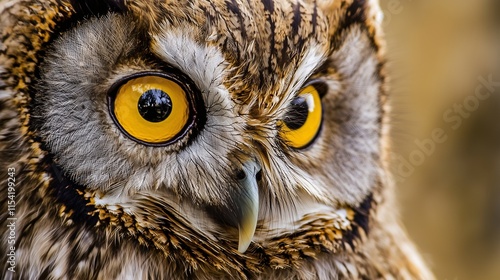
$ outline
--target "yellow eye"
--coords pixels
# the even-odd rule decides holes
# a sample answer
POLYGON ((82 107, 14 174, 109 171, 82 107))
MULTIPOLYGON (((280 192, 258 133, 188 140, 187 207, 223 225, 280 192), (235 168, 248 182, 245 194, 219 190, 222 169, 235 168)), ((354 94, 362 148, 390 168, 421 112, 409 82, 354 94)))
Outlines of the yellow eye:
POLYGON ((315 138, 321 126, 322 118, 322 109, 321 100, 318 91, 314 86, 310 85, 301 90, 299 94, 291 103, 291 107, 288 114, 281 123, 281 128, 280 135, 287 145, 297 149, 304 148, 310 144, 315 138))
POLYGON ((115 120, 124 133, 140 143, 153 144, 169 144, 181 137, 193 123, 192 114, 193 112, 189 97, 183 88, 176 81, 163 77, 150 75, 138 77, 130 80, 121 86, 114 97, 110 101, 110 109, 115 120))

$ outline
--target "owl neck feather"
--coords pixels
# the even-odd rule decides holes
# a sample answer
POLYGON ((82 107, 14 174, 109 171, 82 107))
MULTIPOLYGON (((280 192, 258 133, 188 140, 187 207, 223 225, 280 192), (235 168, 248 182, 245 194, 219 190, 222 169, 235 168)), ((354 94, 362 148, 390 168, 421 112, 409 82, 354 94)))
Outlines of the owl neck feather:
POLYGON ((279 269, 299 266, 304 260, 316 257, 324 252, 337 254, 347 250, 355 249, 357 245, 369 233, 370 213, 375 203, 372 195, 368 195, 364 201, 356 208, 345 207, 342 216, 335 212, 327 213, 313 213, 303 216, 299 225, 294 232, 272 236, 267 233, 268 238, 254 242, 245 254, 238 252, 234 240, 217 239, 196 227, 179 212, 177 207, 152 198, 143 201, 134 212, 129 211, 125 205, 113 204, 103 204, 103 194, 97 191, 89 191, 67 179, 56 165, 51 165, 52 180, 50 187, 59 205, 60 215, 66 224, 84 225, 93 229, 97 232, 103 232, 110 237, 123 236, 132 241, 138 242, 138 246, 153 248, 159 253, 169 257, 176 256, 186 261, 194 268, 209 264, 231 273, 237 272, 242 276, 251 273, 259 273, 268 268, 279 269))

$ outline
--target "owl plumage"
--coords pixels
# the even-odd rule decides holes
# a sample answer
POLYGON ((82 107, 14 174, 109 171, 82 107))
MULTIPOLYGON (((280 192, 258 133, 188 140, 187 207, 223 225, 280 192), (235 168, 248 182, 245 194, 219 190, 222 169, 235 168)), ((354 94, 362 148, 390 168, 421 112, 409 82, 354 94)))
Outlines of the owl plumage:
POLYGON ((9 279, 434 279, 397 221, 390 178, 386 170, 388 120, 383 41, 380 26, 381 16, 377 1, 328 0, 126 1, 17 0, 0 2, 0 166, 3 240, 7 240, 7 169, 16 169, 16 264, 14 273, 8 270, 9 264, 4 261, 2 275, 9 279), (156 127, 174 116, 176 120, 163 130, 156 127), (133 114, 120 108, 132 102, 133 114))

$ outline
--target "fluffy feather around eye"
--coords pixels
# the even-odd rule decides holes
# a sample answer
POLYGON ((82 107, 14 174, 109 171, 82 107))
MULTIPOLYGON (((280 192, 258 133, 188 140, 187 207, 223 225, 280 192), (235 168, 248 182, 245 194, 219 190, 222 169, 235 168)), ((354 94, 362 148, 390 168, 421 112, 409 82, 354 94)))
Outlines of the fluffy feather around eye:
MULTIPOLYGON (((378 1, 342 0, 275 1, 271 0, 229 1, 117 1, 13 0, 0 3, 0 170, 14 168, 16 172, 16 272, 9 271, 10 264, 4 260, 2 274, 7 279, 325 279, 433 279, 430 273, 397 221, 390 178, 385 169, 387 115, 383 47, 378 1), (168 145, 151 145, 130 139, 116 124, 108 103, 114 88, 129 80, 146 74, 174 78, 191 94, 193 124, 186 133, 168 145), (290 147, 280 135, 280 122, 287 118, 292 102, 302 89, 312 84, 321 86, 322 122, 308 147, 290 147)), ((2 238, 8 239, 8 215, 1 212, 2 238)), ((8 174, 2 172, 0 182, 6 182, 8 174)), ((1 205, 7 205, 7 196, 1 196, 1 205)), ((6 184, 1 184, 0 192, 7 193, 6 184)))

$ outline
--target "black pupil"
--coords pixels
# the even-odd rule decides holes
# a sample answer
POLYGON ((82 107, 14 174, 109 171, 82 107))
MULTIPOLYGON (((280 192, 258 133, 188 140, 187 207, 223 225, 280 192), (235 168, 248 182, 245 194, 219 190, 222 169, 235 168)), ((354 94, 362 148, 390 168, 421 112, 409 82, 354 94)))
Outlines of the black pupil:
POLYGON ((291 103, 291 107, 289 112, 286 118, 283 119, 288 128, 295 130, 301 128, 305 123, 307 119, 309 113, 309 109, 307 101, 305 97, 297 96, 291 103))
POLYGON ((172 103, 170 98, 168 94, 161 90, 157 89, 152 89, 143 93, 138 102, 138 108, 139 112, 144 119, 151 122, 160 122, 166 119, 170 114, 172 110, 172 103))

